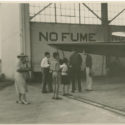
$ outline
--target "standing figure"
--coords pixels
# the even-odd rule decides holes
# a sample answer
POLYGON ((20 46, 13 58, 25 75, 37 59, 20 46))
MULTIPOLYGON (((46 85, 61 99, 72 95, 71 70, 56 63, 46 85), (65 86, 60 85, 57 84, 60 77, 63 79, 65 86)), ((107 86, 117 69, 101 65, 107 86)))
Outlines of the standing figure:
POLYGON ((76 89, 75 84, 76 82, 78 85, 78 89, 80 93, 82 89, 81 86, 81 72, 82 58, 80 54, 79 55, 78 50, 76 50, 70 57, 70 62, 71 74, 72 88, 72 92, 75 92, 76 89))
POLYGON ((18 60, 16 67, 15 78, 15 85, 18 96, 18 101, 16 101, 17 103, 22 104, 29 104, 29 103, 26 98, 26 93, 28 90, 27 91, 26 76, 26 72, 30 71, 28 70, 30 69, 26 68, 25 59, 26 56, 23 54, 19 54, 21 55, 17 56, 18 60))
POLYGON ((92 79, 92 74, 93 76, 92 69, 92 57, 88 54, 86 54, 86 90, 91 91, 92 89, 92 82, 93 84, 92 79))
POLYGON ((68 73, 68 60, 65 58, 64 57, 62 65, 60 65, 61 71, 61 75, 63 87, 63 95, 66 96, 64 95, 69 95, 69 89, 70 85, 68 73), (66 93, 66 91, 67 91, 67 92, 66 93))
POLYGON ((53 99, 62 99, 60 98, 59 97, 59 90, 61 75, 60 71, 59 58, 59 54, 56 52, 53 53, 53 58, 54 58, 51 64, 52 76, 54 88, 53 87, 54 91, 53 89, 54 96, 53 94, 53 99))
POLYGON ((47 88, 46 88, 48 84, 49 91, 51 92, 52 90, 52 84, 51 83, 53 82, 50 82, 50 76, 51 78, 50 69, 50 61, 49 63, 50 53, 49 52, 45 52, 45 56, 42 60, 41 63, 42 77, 43 75, 42 79, 43 77, 42 82, 43 80, 42 84, 43 83, 42 89, 42 93, 47 93, 47 88))

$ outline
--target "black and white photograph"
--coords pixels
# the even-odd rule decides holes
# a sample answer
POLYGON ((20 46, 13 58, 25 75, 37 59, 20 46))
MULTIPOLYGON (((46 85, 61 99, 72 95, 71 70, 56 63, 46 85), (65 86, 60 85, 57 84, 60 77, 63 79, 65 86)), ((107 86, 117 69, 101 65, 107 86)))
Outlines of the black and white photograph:
POLYGON ((125 1, 63 1, 29 1, 17 2, 7 1, 9 2, 0 1, 0 124, 93 124, 97 123, 104 124, 114 124, 125 123, 125 1))

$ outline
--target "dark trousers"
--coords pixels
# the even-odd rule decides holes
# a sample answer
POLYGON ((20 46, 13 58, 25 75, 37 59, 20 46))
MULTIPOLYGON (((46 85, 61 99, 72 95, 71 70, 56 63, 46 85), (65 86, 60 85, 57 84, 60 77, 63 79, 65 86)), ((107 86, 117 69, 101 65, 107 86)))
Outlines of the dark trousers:
POLYGON ((48 77, 48 88, 49 92, 53 92, 53 91, 52 78, 52 73, 49 72, 48 77))
POLYGON ((43 68, 43 75, 42 73, 43 77, 43 83, 42 92, 47 92, 47 85, 48 87, 49 92, 52 92, 53 91, 52 84, 52 76, 50 72, 49 73, 49 68, 43 68))
POLYGON ((76 89, 75 83, 76 84, 78 85, 78 89, 80 93, 82 89, 81 88, 81 70, 79 69, 71 69, 71 77, 72 87, 72 91, 73 93, 76 89))

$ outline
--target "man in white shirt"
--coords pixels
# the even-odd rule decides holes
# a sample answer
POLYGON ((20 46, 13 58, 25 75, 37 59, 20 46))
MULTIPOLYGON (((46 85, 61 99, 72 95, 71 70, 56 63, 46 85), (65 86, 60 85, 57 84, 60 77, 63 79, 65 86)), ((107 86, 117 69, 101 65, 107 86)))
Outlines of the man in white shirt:
POLYGON ((47 88, 46 87, 48 83, 48 87, 50 87, 49 83, 50 85, 49 81, 50 83, 50 76, 49 72, 50 68, 50 61, 49 63, 50 53, 49 52, 45 52, 45 57, 42 59, 41 63, 41 67, 43 79, 43 82, 42 93, 47 93, 47 88))

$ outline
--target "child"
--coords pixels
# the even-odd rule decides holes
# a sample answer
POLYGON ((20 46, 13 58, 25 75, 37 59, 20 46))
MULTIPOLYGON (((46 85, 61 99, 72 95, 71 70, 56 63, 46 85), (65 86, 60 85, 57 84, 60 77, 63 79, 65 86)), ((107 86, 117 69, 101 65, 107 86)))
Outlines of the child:
POLYGON ((69 95, 69 84, 68 71, 68 61, 65 57, 63 60, 63 64, 60 66, 61 70, 61 74, 63 87, 63 96, 69 95), (67 93, 66 91, 67 88, 67 93))
POLYGON ((59 60, 59 55, 56 51, 55 53, 54 51, 53 56, 54 59, 51 64, 52 76, 54 88, 54 89, 53 93, 54 91, 53 99, 61 99, 59 96, 59 91, 60 77, 61 76, 60 73, 59 60))

